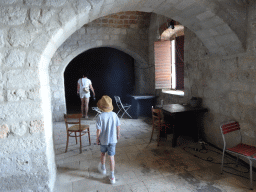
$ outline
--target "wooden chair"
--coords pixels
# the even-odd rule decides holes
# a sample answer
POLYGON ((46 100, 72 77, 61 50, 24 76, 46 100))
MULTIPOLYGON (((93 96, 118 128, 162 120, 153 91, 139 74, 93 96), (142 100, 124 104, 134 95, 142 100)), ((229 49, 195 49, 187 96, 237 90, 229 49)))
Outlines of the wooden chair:
POLYGON ((150 142, 151 142, 153 135, 155 129, 158 129, 158 136, 156 137, 158 137, 157 141, 158 140, 157 146, 159 146, 160 140, 160 134, 162 130, 163 127, 165 131, 166 140, 167 138, 167 136, 166 129, 169 128, 167 124, 165 124, 163 117, 162 110, 160 109, 154 109, 152 105, 152 132, 150 142))
POLYGON ((82 142, 81 137, 87 133, 88 133, 89 143, 91 146, 90 134, 89 125, 81 125, 81 122, 82 114, 64 114, 64 118, 66 126, 67 136, 67 140, 65 153, 67 152, 69 140, 69 137, 75 137, 76 141, 76 145, 77 143, 77 139, 79 136, 80 140, 80 153, 82 153, 82 142), (78 136, 77 134, 78 132, 78 136), (71 125, 73 126, 70 126, 71 125))
MULTIPOLYGON (((255 160, 256 156, 256 147, 242 143, 242 137, 240 129, 240 126, 238 122, 228 122, 230 123, 223 124, 220 126, 221 132, 223 139, 224 142, 222 159, 221 170, 221 175, 223 172, 223 168, 225 151, 235 154, 237 157, 237 163, 238 161, 238 156, 241 156, 246 158, 249 160, 250 168, 250 177, 251 189, 253 189, 252 169, 252 160, 255 160), (239 132, 238 136, 240 137, 240 140, 238 144, 232 147, 228 148, 226 146, 227 143, 226 142, 225 135, 232 132, 236 133, 233 131, 239 132)), ((233 139, 234 141, 234 137, 232 137, 233 139)))

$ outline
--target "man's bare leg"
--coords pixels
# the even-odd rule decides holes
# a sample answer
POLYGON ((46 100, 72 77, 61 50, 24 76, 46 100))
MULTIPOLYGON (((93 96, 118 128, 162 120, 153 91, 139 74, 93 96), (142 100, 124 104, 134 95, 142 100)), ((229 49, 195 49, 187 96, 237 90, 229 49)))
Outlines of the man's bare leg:
POLYGON ((84 108, 85 102, 85 98, 81 98, 81 111, 83 118, 84 116, 84 108))
POLYGON ((85 98, 85 117, 89 116, 88 115, 89 99, 90 98, 85 98))

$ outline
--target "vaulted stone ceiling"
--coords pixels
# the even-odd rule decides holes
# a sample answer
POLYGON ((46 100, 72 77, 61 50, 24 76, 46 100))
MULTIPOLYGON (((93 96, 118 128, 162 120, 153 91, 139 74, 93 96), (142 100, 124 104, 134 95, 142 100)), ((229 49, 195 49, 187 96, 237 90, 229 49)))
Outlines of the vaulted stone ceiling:
MULTIPOLYGON (((1 114, 0 118, 2 138, 0 148, 0 152, 5 158, 0 160, 3 165, 7 163, 4 159, 14 159, 0 172, 3 176, 5 186, 18 190, 23 185, 22 181, 31 180, 32 185, 36 184, 52 188, 56 175, 55 171, 54 154, 52 138, 52 126, 51 97, 49 87, 49 67, 52 57, 56 51, 70 36, 84 25, 98 18, 119 12, 132 11, 152 12, 173 19, 189 29, 199 38, 211 54, 222 55, 230 55, 244 52, 246 46, 247 6, 247 1, 218 0, 115 0, 2 0, 0 4, 0 60, 0 108, 1 114), (18 131, 11 127, 15 124, 20 126, 23 130, 18 131), (19 164, 20 158, 29 163, 19 164), (38 158, 33 155, 39 151, 38 158), (38 165, 31 165, 38 160, 38 165), (32 126, 36 127, 34 132, 32 126), (17 170, 20 165, 22 169, 17 170)), ((211 111, 216 108, 212 103, 207 103, 211 111)), ((233 87, 239 87, 236 82, 233 87)), ((244 88, 244 83, 239 85, 244 88)))

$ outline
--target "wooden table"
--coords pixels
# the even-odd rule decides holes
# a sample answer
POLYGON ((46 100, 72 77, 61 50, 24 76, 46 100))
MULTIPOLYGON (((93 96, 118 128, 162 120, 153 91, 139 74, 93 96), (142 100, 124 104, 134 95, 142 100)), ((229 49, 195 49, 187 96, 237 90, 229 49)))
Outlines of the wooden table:
POLYGON ((203 128, 203 123, 202 118, 203 120, 203 114, 209 110, 207 108, 199 107, 195 107, 195 108, 188 105, 174 104, 166 104, 168 105, 163 105, 163 107, 162 108, 165 120, 166 121, 173 125, 173 134, 172 147, 175 147, 177 144, 177 138, 181 135, 185 135, 192 136, 195 141, 199 141, 198 140, 200 136, 200 132, 203 128))

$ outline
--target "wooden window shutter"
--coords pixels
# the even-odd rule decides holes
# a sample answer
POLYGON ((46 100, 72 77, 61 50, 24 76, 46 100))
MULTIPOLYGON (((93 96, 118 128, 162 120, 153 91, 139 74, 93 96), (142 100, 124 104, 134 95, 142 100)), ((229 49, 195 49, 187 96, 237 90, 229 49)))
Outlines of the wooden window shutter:
POLYGON ((158 89, 171 88, 171 41, 158 41, 154 43, 154 47, 155 63, 155 89, 158 89))
POLYGON ((184 36, 178 36, 180 37, 176 37, 176 89, 179 90, 184 90, 184 36))

